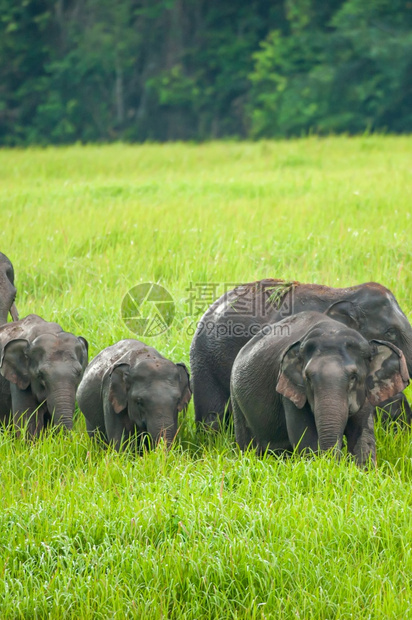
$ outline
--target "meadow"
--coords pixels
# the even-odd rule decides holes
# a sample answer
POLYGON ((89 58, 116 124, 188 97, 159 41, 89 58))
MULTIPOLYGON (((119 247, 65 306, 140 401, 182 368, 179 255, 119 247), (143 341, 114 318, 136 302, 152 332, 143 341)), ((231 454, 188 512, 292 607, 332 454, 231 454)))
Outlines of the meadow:
MULTIPOLYGON (((8 429, 0 433, 0 618, 13 618, 282 619, 412 619, 412 433, 377 427, 377 468, 365 472, 343 458, 339 463, 331 457, 285 459, 238 452, 230 431, 217 435, 196 433, 192 403, 170 452, 162 445, 142 456, 102 449, 88 438, 81 413, 76 411, 75 427, 71 435, 49 434, 35 444, 16 439, 8 429)), ((412 137, 365 136, 249 143, 84 146, 0 151, 0 249, 14 262, 20 316, 34 312, 88 339, 90 358, 123 337, 135 337, 121 320, 120 305, 128 289, 144 281, 162 284, 174 297, 176 313, 168 332, 146 341, 174 361, 189 363, 189 349, 195 321, 208 304, 210 294, 222 294, 225 285, 272 277, 342 286, 375 280, 391 288, 408 318, 412 320, 412 137), (201 282, 210 285, 204 298, 199 294, 201 282)))

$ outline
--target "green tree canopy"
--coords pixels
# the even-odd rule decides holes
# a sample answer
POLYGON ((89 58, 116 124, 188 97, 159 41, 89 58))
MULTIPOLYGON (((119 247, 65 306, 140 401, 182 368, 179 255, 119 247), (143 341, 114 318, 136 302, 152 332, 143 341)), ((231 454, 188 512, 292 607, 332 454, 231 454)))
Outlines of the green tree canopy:
POLYGON ((412 132, 412 2, 399 0, 332 0, 326 3, 318 0, 117 0, 0 0, 0 145, 63 143, 78 141, 205 139, 229 136, 242 137, 290 136, 310 132, 361 132, 367 130, 412 132))

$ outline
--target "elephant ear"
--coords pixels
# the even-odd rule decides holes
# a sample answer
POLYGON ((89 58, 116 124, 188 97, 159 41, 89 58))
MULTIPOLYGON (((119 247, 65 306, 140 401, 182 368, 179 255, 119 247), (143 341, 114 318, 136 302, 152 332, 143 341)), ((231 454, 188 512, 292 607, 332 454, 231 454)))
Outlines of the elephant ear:
POLYGON ((403 391, 409 382, 409 376, 406 361, 403 352, 393 344, 388 342, 377 340, 372 340, 373 351, 369 373, 366 380, 367 395, 370 402, 375 406, 403 391))
POLYGON ((88 347, 89 349, 88 341, 83 337, 79 336, 78 339, 82 346, 82 358, 80 363, 82 364, 83 368, 84 369, 85 369, 88 363, 88 347))
POLYGON ((130 365, 122 363, 113 368, 110 374, 109 393, 108 395, 109 401, 112 406, 115 413, 118 414, 126 409, 128 402, 127 398, 129 386, 128 380, 129 376, 130 365))
POLYGON ((344 324, 348 327, 354 329, 358 331, 361 326, 361 318, 359 310, 352 302, 346 301, 340 301, 334 303, 327 309, 325 313, 331 318, 340 322, 344 324))
POLYGON ((14 339, 7 343, 3 349, 0 361, 0 372, 3 377, 10 382, 16 385, 19 389, 23 390, 27 389, 30 384, 29 365, 29 359, 28 355, 29 347, 29 342, 25 339, 14 339))
POLYGON ((183 363, 177 363, 176 365, 179 370, 180 379, 180 383, 182 390, 182 394, 178 404, 178 411, 186 411, 188 405, 190 401, 192 395, 192 391, 189 373, 185 364, 183 363))
POLYGON ((299 356, 300 341, 290 346, 283 355, 279 374, 276 387, 276 391, 293 402, 297 408, 302 409, 306 402, 306 392, 302 374, 302 363, 299 356))

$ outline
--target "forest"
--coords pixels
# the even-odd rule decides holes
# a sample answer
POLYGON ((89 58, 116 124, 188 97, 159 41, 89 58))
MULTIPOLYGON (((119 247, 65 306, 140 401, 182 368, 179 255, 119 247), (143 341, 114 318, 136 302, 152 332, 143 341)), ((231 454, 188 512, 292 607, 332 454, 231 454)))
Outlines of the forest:
POLYGON ((16 146, 123 141, 130 142, 186 140, 279 138, 312 134, 410 133, 412 129, 412 0, 157 0, 0 0, 0 146, 16 146))

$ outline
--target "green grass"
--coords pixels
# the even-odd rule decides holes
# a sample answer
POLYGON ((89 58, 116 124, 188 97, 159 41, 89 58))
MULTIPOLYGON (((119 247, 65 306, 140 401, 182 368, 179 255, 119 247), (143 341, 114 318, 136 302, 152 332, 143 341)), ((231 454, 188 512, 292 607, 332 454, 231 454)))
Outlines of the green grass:
MULTIPOLYGON (((151 618, 224 619, 228 618, 387 619, 412 618, 412 433, 377 430, 378 468, 365 473, 347 461, 335 462, 331 457, 278 459, 238 453, 230 434, 203 436, 194 432, 192 404, 175 447, 168 453, 163 446, 141 457, 107 451, 88 440, 80 413, 71 436, 49 435, 34 444, 14 439, 9 430, 0 434, 0 478, 2 505, 0 512, 0 618, 151 618)), ((176 302, 176 317, 169 331, 149 342, 175 361, 188 361, 192 325, 201 309, 188 303, 190 283, 211 282, 219 295, 225 284, 271 277, 341 286, 376 280, 391 288, 411 320, 412 260, 412 138, 373 137, 309 139, 284 142, 101 146, 0 151, 0 248, 15 264, 20 316, 35 312, 88 339, 91 356, 121 338, 132 336, 120 318, 120 304, 127 290, 140 282, 157 281, 170 291, 176 302)))

